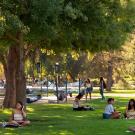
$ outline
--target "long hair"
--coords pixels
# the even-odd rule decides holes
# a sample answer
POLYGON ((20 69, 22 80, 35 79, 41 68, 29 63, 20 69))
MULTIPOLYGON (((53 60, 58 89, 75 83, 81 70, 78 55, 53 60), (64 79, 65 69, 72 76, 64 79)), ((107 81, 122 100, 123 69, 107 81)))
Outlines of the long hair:
POLYGON ((19 101, 15 104, 19 104, 18 103, 22 106, 21 109, 23 108, 23 103, 20 101, 19 101))
POLYGON ((90 79, 88 78, 86 82, 89 83, 91 83, 90 79))
POLYGON ((103 77, 100 77, 100 84, 102 81, 105 86, 106 84, 103 77))
POLYGON ((79 93, 75 98, 79 99, 79 101, 82 97, 83 99, 83 94, 81 93, 79 93))
POLYGON ((102 82, 103 81, 104 83, 104 80, 103 77, 100 77, 100 82, 102 82))
POLYGON ((130 99, 129 103, 128 104, 128 110, 131 110, 132 109, 132 105, 131 107, 130 103, 133 102, 134 111, 135 109, 135 100, 134 99, 130 99))

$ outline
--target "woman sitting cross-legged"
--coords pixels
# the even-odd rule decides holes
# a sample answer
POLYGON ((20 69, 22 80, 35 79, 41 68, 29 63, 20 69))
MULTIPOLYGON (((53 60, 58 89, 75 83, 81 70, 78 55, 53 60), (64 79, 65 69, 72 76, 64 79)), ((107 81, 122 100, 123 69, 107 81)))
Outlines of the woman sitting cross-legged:
POLYGON ((135 119, 135 100, 134 99, 130 99, 129 104, 128 102, 128 106, 125 113, 125 117, 128 119, 135 119))
POLYGON ((113 106, 114 102, 114 98, 109 98, 107 102, 108 102, 107 107, 106 105, 105 110, 103 114, 103 119, 112 119, 110 118, 115 119, 119 119, 120 117, 120 113, 116 111, 115 110, 113 106))
POLYGON ((30 124, 30 120, 29 122, 26 118, 26 112, 25 114, 23 103, 19 101, 18 103, 17 101, 16 107, 17 108, 13 109, 12 114, 10 119, 9 124, 12 124, 20 126, 25 126, 30 124))

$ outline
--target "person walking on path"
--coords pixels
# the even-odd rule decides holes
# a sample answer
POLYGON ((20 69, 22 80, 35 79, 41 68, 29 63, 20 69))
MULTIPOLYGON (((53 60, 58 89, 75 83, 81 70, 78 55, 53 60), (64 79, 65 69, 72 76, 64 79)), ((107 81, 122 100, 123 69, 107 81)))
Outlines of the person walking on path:
POLYGON ((103 101, 105 98, 104 93, 104 89, 106 89, 106 84, 103 77, 100 77, 100 87, 99 85, 100 89, 99 88, 102 99, 103 101))

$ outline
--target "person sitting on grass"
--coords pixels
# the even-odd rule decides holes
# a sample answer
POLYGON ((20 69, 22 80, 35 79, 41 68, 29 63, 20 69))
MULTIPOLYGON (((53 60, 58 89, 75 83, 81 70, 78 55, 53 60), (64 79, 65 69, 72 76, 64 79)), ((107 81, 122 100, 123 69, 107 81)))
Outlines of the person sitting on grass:
POLYGON ((30 124, 30 120, 29 122, 26 118, 26 112, 25 114, 23 103, 19 101, 18 103, 17 101, 16 107, 17 108, 13 109, 12 114, 10 119, 9 124, 12 124, 20 126, 25 126, 30 124))
POLYGON ((119 119, 120 117, 120 113, 116 111, 115 110, 113 106, 114 102, 114 98, 108 98, 108 102, 107 100, 108 103, 106 107, 105 106, 105 110, 103 114, 103 119, 119 119))
POLYGON ((82 97, 83 97, 81 93, 79 95, 75 97, 75 99, 73 103, 73 110, 76 111, 81 111, 94 110, 94 108, 87 106, 81 106, 79 102, 82 97))
POLYGON ((128 102, 128 106, 125 113, 125 117, 128 119, 135 119, 135 100, 134 99, 130 99, 129 104, 128 102))

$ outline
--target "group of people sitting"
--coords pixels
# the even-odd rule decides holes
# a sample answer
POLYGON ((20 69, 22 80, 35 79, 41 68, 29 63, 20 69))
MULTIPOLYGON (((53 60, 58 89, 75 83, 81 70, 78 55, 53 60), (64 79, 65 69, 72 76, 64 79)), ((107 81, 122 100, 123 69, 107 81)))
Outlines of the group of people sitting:
MULTIPOLYGON (((122 113, 114 109, 114 106, 113 106, 115 102, 114 98, 108 98, 106 107, 105 108, 103 115, 103 119, 120 119, 122 115, 122 113)), ((125 119, 135 119, 135 101, 134 99, 130 99, 127 106, 125 111, 123 115, 125 119)), ((81 98, 82 98, 84 94, 82 94, 80 93, 79 95, 75 97, 75 99, 73 103, 73 110, 76 111, 82 111, 93 110, 91 111, 95 110, 94 108, 87 106, 81 106, 79 102, 81 98)), ((129 130, 133 132, 135 132, 135 127, 129 127, 129 130)))
MULTIPOLYGON (((103 119, 118 119, 124 116, 124 118, 129 119, 135 119, 135 101, 134 99, 130 99, 126 108, 125 112, 123 114, 120 112, 114 109, 114 106, 113 106, 115 102, 114 98, 108 98, 107 103, 107 104, 103 113, 103 119)), ((76 96, 74 101, 73 104, 73 110, 76 111, 83 111, 92 110, 96 110, 93 107, 85 106, 80 105, 80 99, 82 99, 84 95, 83 91, 82 93, 80 93, 76 96)))
MULTIPOLYGON (((103 114, 103 119, 119 119, 122 115, 122 113, 118 111, 115 110, 113 106, 115 102, 114 99, 115 98, 109 98, 107 102, 107 104, 105 108, 105 110, 103 114)), ((126 108, 126 109, 124 113, 124 117, 127 119, 135 119, 135 100, 134 99, 130 99, 127 107, 126 108)))
MULTIPOLYGON (((109 98, 107 102, 108 102, 108 103, 105 108, 105 110, 103 114, 103 119, 119 119, 122 115, 122 113, 115 110, 113 106, 114 102, 114 98, 109 98)), ((129 119, 135 119, 135 100, 134 99, 130 99, 127 106, 125 111, 124 114, 124 118, 129 119)), ((133 132, 135 132, 135 127, 129 127, 129 130, 133 132)))

